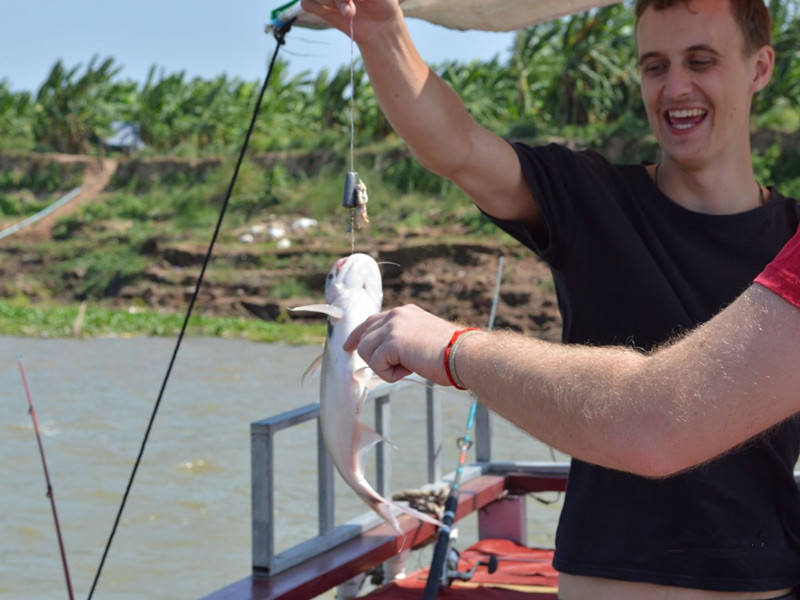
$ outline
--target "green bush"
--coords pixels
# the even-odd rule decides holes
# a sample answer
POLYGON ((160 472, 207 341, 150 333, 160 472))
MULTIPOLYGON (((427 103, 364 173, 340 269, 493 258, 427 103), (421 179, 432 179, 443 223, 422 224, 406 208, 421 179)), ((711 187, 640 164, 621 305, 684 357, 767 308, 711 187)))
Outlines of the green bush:
POLYGON ((80 230, 86 223, 84 219, 78 214, 72 214, 58 220, 53 227, 51 233, 53 240, 63 241, 69 239, 72 235, 80 230))
POLYGON ((0 215, 5 216, 18 216, 23 214, 22 202, 18 197, 10 194, 0 193, 0 215))
POLYGON ((86 261, 86 273, 81 283, 76 291, 79 298, 92 297, 114 296, 125 285, 139 279, 147 263, 146 259, 128 248, 122 248, 97 255, 86 261))

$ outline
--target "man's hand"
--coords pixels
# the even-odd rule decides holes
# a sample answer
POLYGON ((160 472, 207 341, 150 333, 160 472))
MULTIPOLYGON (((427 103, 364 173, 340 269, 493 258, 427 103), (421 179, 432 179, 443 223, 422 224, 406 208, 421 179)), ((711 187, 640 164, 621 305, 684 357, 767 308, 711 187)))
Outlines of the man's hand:
POLYGON ((376 314, 354 329, 344 345, 344 350, 350 352, 356 350, 378 376, 389 382, 394 382, 412 373, 415 373, 439 385, 450 385, 445 372, 443 362, 445 349, 452 335, 460 327, 427 312, 414 305, 407 305, 385 312, 376 314))
POLYGON ((394 22, 403 20, 403 15, 397 0, 302 0, 301 5, 305 11, 319 16, 332 26, 350 35, 350 19, 354 17, 354 39, 358 43, 368 40, 380 30, 394 22))

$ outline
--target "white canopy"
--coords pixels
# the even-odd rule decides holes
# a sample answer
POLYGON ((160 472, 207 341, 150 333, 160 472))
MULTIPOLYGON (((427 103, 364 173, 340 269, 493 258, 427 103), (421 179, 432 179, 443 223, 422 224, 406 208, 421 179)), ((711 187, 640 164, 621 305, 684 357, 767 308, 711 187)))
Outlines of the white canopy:
MULTIPOLYGON (((448 28, 463 30, 508 31, 525 28, 537 23, 598 7, 616 3, 619 0, 400 0, 403 11, 406 16, 422 19, 448 28)), ((285 21, 296 15, 298 24, 313 27, 327 27, 323 20, 301 10, 298 2, 281 14, 280 18, 285 21)))

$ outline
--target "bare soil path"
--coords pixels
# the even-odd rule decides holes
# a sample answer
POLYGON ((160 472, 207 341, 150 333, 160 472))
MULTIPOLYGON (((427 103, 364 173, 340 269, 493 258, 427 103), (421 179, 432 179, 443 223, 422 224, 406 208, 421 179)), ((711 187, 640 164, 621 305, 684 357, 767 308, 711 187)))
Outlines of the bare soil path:
MULTIPOLYGON (((98 195, 109 184, 118 164, 116 160, 107 158, 100 161, 92 162, 87 165, 84 175, 81 192, 74 199, 29 227, 19 232, 19 235, 34 239, 46 239, 51 237, 52 228, 58 220, 73 213, 81 207, 94 201, 98 195)), ((65 160, 69 160, 69 155, 66 155, 65 160)))

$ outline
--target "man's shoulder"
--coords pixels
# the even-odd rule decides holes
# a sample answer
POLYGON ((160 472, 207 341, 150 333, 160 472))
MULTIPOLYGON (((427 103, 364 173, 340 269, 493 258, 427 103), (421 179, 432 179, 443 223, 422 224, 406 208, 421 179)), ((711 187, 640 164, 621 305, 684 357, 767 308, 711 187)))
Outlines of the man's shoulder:
POLYGON ((531 145, 527 143, 512 141, 511 144, 517 153, 523 165, 534 163, 545 165, 555 168, 586 170, 599 174, 610 175, 616 173, 626 175, 643 168, 643 164, 626 164, 613 162, 601 152, 591 147, 581 147, 563 140, 552 140, 545 143, 531 145))

